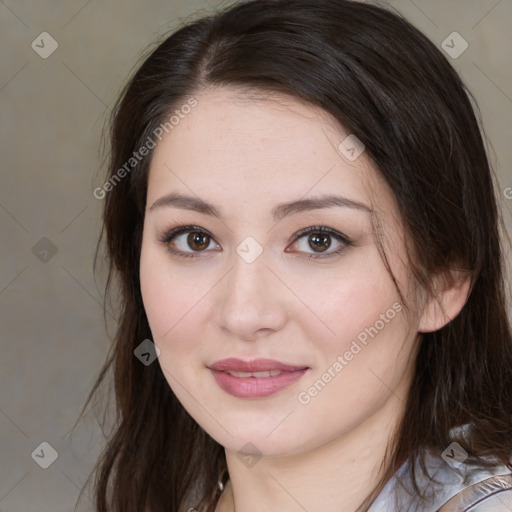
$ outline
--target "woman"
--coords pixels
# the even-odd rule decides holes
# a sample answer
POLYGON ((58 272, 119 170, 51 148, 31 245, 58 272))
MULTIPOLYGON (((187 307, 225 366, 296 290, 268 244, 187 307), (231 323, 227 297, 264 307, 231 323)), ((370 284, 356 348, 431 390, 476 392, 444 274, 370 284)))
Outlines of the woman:
POLYGON ((192 22, 167 38, 149 55, 124 89, 113 114, 109 176, 94 194, 105 199, 104 225, 112 275, 120 285, 121 314, 113 348, 89 399, 112 369, 119 418, 97 468, 96 511, 286 511, 498 510, 512 504, 512 335, 507 313, 498 213, 489 163, 466 88, 441 52, 421 33, 397 15, 375 6, 344 0, 255 0, 232 6, 216 15, 192 22))

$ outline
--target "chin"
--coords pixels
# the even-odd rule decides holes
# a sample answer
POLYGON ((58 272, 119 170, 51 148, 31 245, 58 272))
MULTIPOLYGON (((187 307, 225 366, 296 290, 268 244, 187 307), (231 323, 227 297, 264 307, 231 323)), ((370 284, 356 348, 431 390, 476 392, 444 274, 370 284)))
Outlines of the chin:
MULTIPOLYGON (((253 421, 248 423, 231 423, 228 428, 229 434, 216 424, 213 428, 211 424, 205 429, 207 433, 227 450, 243 454, 273 458, 281 457, 302 451, 304 444, 303 433, 300 437, 296 437, 291 432, 284 430, 277 432, 277 428, 273 433, 271 429, 267 428, 267 423, 258 423, 253 421)), ((298 429, 294 429, 296 434, 298 429)))

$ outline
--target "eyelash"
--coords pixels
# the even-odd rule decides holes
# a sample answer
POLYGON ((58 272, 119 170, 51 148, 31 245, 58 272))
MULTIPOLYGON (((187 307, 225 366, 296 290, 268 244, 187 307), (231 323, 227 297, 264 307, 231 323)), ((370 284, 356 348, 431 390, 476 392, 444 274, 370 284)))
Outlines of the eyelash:
MULTIPOLYGON (((328 234, 342 244, 338 249, 329 253, 309 254, 308 259, 318 260, 335 257, 344 251, 348 247, 353 247, 353 242, 344 235, 333 229, 325 226, 312 226, 299 231, 293 236, 292 243, 309 234, 316 233, 328 234)), ((195 251, 192 253, 177 251, 170 248, 170 244, 176 236, 186 233, 194 232, 207 235, 211 240, 215 239, 206 231, 198 226, 190 225, 184 225, 162 232, 157 238, 158 242, 162 243, 171 254, 184 258, 195 258, 200 256, 200 253, 206 251, 195 251)))

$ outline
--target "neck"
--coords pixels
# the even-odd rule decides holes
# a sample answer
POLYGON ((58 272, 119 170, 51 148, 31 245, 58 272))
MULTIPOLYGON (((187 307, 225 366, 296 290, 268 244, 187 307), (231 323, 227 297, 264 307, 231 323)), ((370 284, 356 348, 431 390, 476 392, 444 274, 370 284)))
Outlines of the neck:
POLYGON ((401 418, 403 402, 396 394, 391 394, 385 404, 377 411, 363 422, 329 442, 310 451, 282 457, 267 458, 263 457, 251 468, 245 467, 238 458, 236 451, 226 450, 226 458, 230 479, 219 501, 216 512, 259 512, 263 510, 271 512, 301 512, 320 509, 324 512, 355 512, 363 501, 378 483, 385 469, 381 464, 385 456, 387 446, 401 418))

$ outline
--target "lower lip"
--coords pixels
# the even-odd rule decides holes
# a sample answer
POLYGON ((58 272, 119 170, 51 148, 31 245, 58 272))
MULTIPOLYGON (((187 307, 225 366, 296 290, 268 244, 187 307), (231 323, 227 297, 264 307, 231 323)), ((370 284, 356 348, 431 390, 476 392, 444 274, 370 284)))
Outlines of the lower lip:
POLYGON ((219 386, 228 393, 236 397, 243 398, 262 398, 270 396, 286 388, 301 378, 306 373, 307 368, 291 372, 285 372, 273 377, 236 377, 224 371, 210 370, 219 386))

